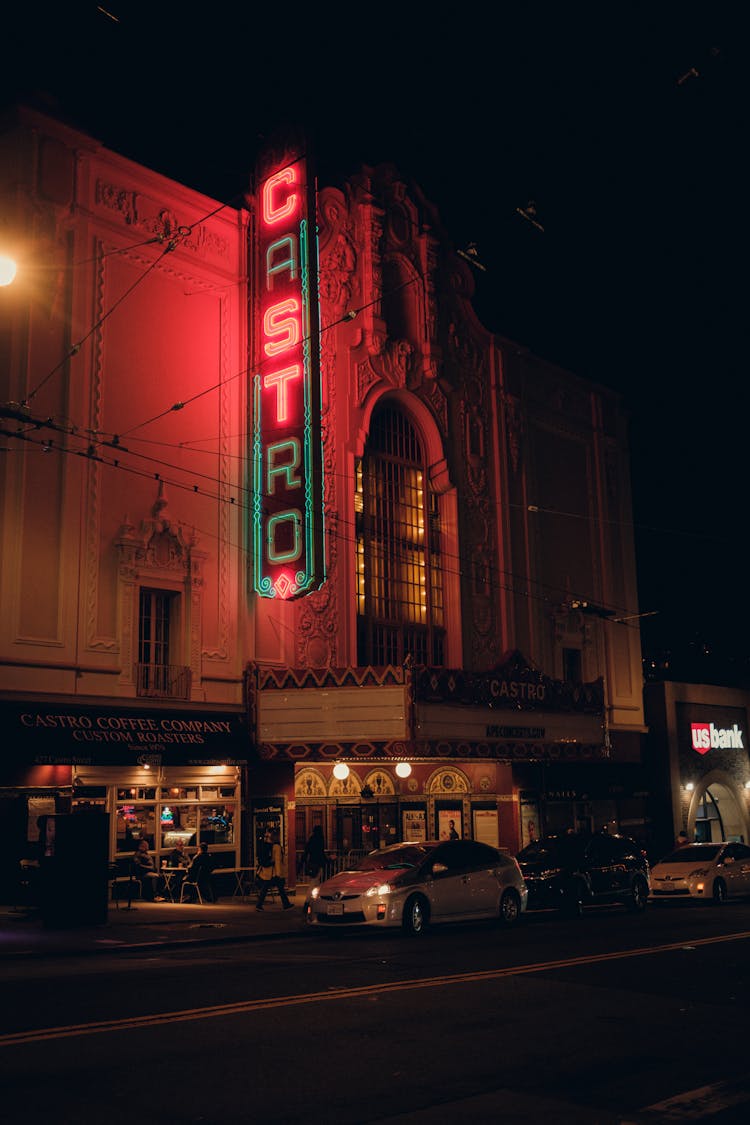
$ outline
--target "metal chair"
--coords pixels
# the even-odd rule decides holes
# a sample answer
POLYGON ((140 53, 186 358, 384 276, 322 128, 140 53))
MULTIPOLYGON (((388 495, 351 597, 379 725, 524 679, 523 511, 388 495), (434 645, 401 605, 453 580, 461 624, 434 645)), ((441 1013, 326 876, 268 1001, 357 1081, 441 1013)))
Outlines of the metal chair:
POLYGON ((183 880, 181 885, 180 892, 179 902, 183 903, 186 889, 190 888, 195 890, 199 904, 203 905, 203 899, 198 881, 194 879, 192 880, 186 876, 183 880))
POLYGON ((112 864, 109 869, 110 889, 110 899, 115 902, 118 911, 120 908, 120 898, 117 892, 120 887, 127 886, 128 890, 127 896, 129 904, 134 897, 143 898, 143 893, 142 882, 131 872, 128 874, 122 874, 120 869, 116 864, 112 864))

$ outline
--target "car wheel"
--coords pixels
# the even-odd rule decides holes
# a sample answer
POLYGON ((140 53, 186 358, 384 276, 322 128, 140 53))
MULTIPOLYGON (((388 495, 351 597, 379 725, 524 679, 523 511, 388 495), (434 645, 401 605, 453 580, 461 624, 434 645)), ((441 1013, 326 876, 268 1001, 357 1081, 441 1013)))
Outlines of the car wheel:
POLYGON ((633 881, 627 903, 628 910, 634 913, 638 913, 642 912, 646 909, 649 893, 648 885, 645 879, 641 876, 636 876, 633 881))
POLYGON ((404 931, 411 936, 418 936, 424 933, 428 926, 429 914, 429 908, 425 899, 419 895, 413 895, 407 901, 404 908, 402 923, 404 931))
POLYGON ((520 918, 521 910, 521 905, 520 898, 516 891, 510 889, 505 891, 501 898, 499 915, 501 923, 505 926, 510 926, 516 924, 520 918))
POLYGON ((715 879, 713 886, 713 901, 715 905, 720 905, 726 902, 727 896, 727 890, 726 885, 722 879, 715 879))
POLYGON ((580 880, 574 880, 565 890, 561 907, 561 911, 566 917, 579 918, 583 917, 583 890, 580 880))

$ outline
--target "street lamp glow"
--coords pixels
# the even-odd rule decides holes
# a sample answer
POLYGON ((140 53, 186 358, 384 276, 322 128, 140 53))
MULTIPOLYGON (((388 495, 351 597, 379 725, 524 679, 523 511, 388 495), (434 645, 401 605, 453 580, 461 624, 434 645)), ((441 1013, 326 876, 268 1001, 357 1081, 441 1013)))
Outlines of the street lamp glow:
POLYGON ((0 255, 0 286, 6 286, 11 284, 16 276, 17 268, 16 264, 14 260, 4 255, 0 255))

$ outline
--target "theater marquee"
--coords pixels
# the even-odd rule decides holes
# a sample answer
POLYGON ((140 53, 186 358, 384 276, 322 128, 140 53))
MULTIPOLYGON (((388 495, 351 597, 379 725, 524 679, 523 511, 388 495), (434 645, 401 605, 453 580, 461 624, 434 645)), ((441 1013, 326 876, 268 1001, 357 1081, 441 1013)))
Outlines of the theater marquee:
POLYGON ((256 240, 255 364, 252 381, 253 417, 253 497, 252 501, 254 588, 261 597, 295 599, 316 589, 325 581, 321 417, 321 388, 315 183, 307 156, 296 153, 280 161, 263 160, 258 177, 256 240))

